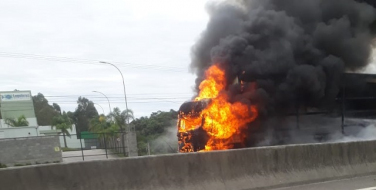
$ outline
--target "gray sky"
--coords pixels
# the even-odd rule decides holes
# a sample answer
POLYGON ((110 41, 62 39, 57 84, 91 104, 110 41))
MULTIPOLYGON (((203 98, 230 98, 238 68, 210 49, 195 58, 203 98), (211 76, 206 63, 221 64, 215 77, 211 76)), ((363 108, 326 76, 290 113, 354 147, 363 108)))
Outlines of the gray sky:
MULTIPOLYGON (((0 4, 0 52, 1 70, 0 90, 4 91, 17 89, 22 90, 31 90, 34 95, 41 91, 51 103, 56 102, 66 111, 74 111, 78 96, 84 96, 102 106, 105 112, 109 111, 107 102, 102 95, 91 92, 95 90, 100 91, 110 97, 111 106, 125 109, 121 76, 116 69, 108 65, 98 64, 97 60, 112 62, 119 66, 124 75, 129 103, 128 107, 134 111, 136 117, 147 116, 152 112, 160 110, 178 109, 181 103, 193 96, 194 75, 189 72, 190 54, 190 49, 205 27, 208 20, 208 16, 205 11, 205 0, 163 0, 159 1, 151 0, 112 0, 108 1, 86 0, 67 0, 61 1, 39 0, 28 1, 14 0, 2 0, 0 4), (61 59, 55 57, 66 57, 74 59, 61 59)), ((102 112, 100 107, 96 105, 98 112, 102 112)))

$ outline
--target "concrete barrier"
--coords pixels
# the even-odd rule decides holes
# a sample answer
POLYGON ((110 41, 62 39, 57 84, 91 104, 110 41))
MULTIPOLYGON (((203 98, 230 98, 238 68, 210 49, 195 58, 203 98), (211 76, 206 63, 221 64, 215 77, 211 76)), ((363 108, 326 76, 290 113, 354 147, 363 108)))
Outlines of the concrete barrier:
POLYGON ((212 152, 131 158, 101 161, 96 161, 66 164, 57 164, 44 166, 28 167, 16 169, 0 169, 0 184, 2 188, 9 190, 66 190, 70 189, 81 190, 167 190, 236 190, 255 189, 273 187, 349 177, 372 174, 376 171, 376 141, 323 144, 299 145, 244 149, 212 152))
POLYGON ((59 137, 55 136, 46 136, 44 137, 36 137, 16 138, 0 139, 0 163, 8 165, 8 166, 16 164, 30 164, 50 162, 62 161, 62 154, 60 148, 59 137))

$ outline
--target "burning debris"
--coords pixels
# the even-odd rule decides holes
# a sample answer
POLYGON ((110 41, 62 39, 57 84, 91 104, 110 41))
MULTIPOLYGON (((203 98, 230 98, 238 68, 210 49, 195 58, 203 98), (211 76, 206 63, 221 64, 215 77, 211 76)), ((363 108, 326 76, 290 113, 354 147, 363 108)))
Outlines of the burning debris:
MULTIPOLYGON (((374 29, 376 17, 376 10, 368 4, 353 0, 283 0, 260 0, 242 1, 238 0, 215 2, 208 5, 208 11, 211 17, 206 29, 197 43, 192 50, 192 58, 191 69, 197 74, 196 87, 198 94, 194 101, 183 104, 180 110, 178 126, 180 150, 184 152, 207 150, 229 149, 238 146, 249 146, 246 141, 250 139, 250 131, 254 128, 264 127, 260 123, 275 115, 281 116, 302 108, 306 109, 331 110, 341 89, 343 73, 348 70, 355 71, 361 69, 368 64, 372 48, 372 41, 375 37, 374 29), (242 83, 235 84, 231 83, 238 77, 242 83), (198 143, 195 139, 200 139, 198 143)), ((267 126, 274 128, 279 126, 267 126)))

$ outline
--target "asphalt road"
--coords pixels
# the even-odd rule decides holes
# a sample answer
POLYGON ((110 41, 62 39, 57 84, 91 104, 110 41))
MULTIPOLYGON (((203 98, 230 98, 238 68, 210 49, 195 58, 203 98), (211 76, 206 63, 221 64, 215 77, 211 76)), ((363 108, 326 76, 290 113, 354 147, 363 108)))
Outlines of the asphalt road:
POLYGON ((361 177, 348 179, 332 181, 303 185, 291 187, 272 189, 275 190, 376 190, 376 175, 372 175, 372 176, 361 177))

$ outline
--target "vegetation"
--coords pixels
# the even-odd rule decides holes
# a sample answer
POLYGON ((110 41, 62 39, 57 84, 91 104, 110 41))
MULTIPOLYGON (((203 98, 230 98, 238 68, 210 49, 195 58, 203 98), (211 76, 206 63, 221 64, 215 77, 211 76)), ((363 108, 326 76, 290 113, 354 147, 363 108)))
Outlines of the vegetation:
POLYGON ((90 120, 89 131, 96 133, 107 133, 112 134, 116 132, 118 132, 122 129, 126 129, 127 127, 126 123, 127 123, 128 118, 131 122, 134 118, 132 110, 126 110, 122 111, 118 108, 117 107, 113 109, 113 111, 107 116, 103 115, 103 114, 96 117, 90 120))
POLYGON ((0 168, 7 168, 7 165, 5 164, 0 163, 0 168))
POLYGON ((33 96, 33 102, 38 125, 43 126, 48 125, 52 125, 53 118, 58 115, 60 114, 61 110, 59 105, 55 103, 52 104, 54 105, 49 105, 49 103, 42 93, 39 93, 35 96, 33 96))
POLYGON ((25 164, 17 163, 13 165, 17 167, 18 166, 25 166, 25 164))
POLYGON ((52 123, 52 127, 54 127, 58 130, 62 130, 61 131, 63 134, 64 144, 67 149, 67 147, 66 136, 70 137, 69 128, 71 131, 72 127, 72 122, 67 113, 63 112, 63 114, 62 115, 58 115, 54 117, 52 123))
POLYGON ((72 120, 76 126, 77 134, 80 134, 80 132, 87 131, 89 130, 90 123, 90 119, 91 120, 98 117, 98 113, 95 107, 93 102, 84 97, 79 97, 77 101, 78 106, 75 111, 75 112, 67 113, 68 115, 72 120))
POLYGON ((109 116, 114 119, 116 125, 120 127, 120 129, 124 129, 124 131, 127 127, 126 125, 128 121, 132 121, 134 118, 133 111, 131 110, 126 110, 122 111, 118 108, 117 107, 113 109, 113 110, 109 116))
MULTIPOLYGON (((69 131, 74 123, 76 127, 78 135, 79 134, 84 131, 88 131, 101 134, 105 133, 107 138, 111 138, 113 140, 119 137, 119 132, 123 130, 127 131, 129 126, 127 126, 128 118, 130 123, 133 127, 134 125, 137 135, 139 155, 146 155, 148 152, 147 148, 149 142, 152 154, 171 153, 177 150, 176 146, 177 142, 176 135, 176 127, 177 111, 171 110, 167 112, 159 111, 153 113, 148 117, 143 117, 135 119, 132 110, 121 110, 115 107, 109 115, 99 115, 92 101, 84 97, 79 97, 77 101, 77 109, 73 112, 63 112, 58 104, 54 103, 49 105, 48 100, 40 93, 33 97, 34 106, 39 126, 40 125, 51 125, 61 130, 64 136, 65 148, 62 148, 63 151, 73 151, 77 149, 71 149, 67 147, 65 136, 70 136, 69 131)), ((104 136, 98 135, 99 139, 104 136)))
POLYGON ((73 151, 77 151, 81 149, 76 148, 72 148, 64 147, 60 149, 64 152, 73 151))
POLYGON ((100 115, 90 120, 89 131, 101 134, 105 133, 107 138, 115 138, 119 137, 118 132, 122 129, 119 127, 123 127, 123 129, 128 129, 126 125, 128 117, 132 125, 135 126, 137 136, 139 155, 146 155, 148 152, 147 148, 149 143, 151 143, 151 154, 171 153, 176 152, 177 148, 173 148, 177 143, 175 130, 176 126, 177 112, 173 110, 166 112, 160 111, 152 113, 149 117, 142 117, 138 119, 134 119, 133 111, 129 110, 127 118, 127 111, 122 111, 118 108, 114 108, 113 112, 107 116, 100 115), (171 135, 167 135, 172 128, 174 130, 171 135))
POLYGON ((151 154, 171 153, 176 152, 177 148, 173 148, 176 143, 177 145, 176 134, 176 121, 178 113, 172 109, 168 112, 158 111, 159 112, 154 112, 148 117, 143 117, 136 119, 131 123, 135 126, 137 136, 139 155, 146 155, 148 152, 147 148, 149 142, 151 147, 151 154))
POLYGON ((22 115, 19 117, 14 119, 12 118, 5 118, 5 123, 10 126, 12 127, 16 127, 27 126, 29 125, 29 123, 24 115, 22 115))

